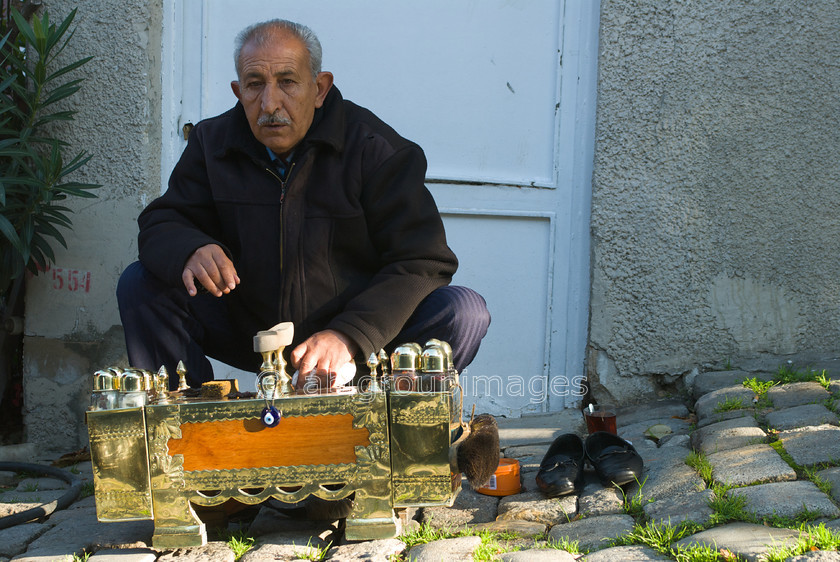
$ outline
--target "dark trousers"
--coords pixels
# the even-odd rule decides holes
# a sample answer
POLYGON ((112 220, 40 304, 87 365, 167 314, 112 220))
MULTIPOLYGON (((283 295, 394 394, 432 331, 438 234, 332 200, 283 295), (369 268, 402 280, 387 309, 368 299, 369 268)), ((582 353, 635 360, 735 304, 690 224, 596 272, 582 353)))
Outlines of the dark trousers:
MULTIPOLYGON (((128 266, 121 276, 117 288, 117 298, 126 340, 129 362, 134 367, 155 371, 162 365, 170 372, 170 384, 176 386, 175 366, 182 359, 188 369, 187 382, 196 388, 203 382, 213 380, 213 372, 207 356, 245 371, 258 372, 262 359, 253 349, 253 333, 240 333, 231 323, 225 297, 218 298, 203 292, 191 298, 184 287, 174 288, 164 284, 141 264, 137 261, 128 266)), ((422 343, 433 338, 448 342, 452 346, 454 366, 461 371, 472 362, 490 323, 490 316, 483 298, 473 290, 457 286, 444 286, 434 291, 420 303, 402 330, 386 349, 389 353, 395 345, 408 342, 422 343)), ((356 357, 362 364, 367 359, 356 357)))

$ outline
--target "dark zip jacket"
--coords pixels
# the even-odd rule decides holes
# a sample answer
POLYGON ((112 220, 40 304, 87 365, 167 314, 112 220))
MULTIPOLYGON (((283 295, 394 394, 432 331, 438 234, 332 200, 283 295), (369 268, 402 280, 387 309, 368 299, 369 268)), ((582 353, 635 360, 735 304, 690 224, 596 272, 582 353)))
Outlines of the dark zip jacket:
POLYGON ((426 163, 422 148, 403 138, 369 111, 343 99, 333 86, 303 141, 295 148, 292 168, 283 182, 269 159, 266 148, 253 136, 241 104, 219 116, 199 122, 191 132, 186 149, 172 173, 166 193, 151 203, 139 216, 139 257, 144 266, 169 285, 183 287, 181 278, 186 261, 197 248, 213 242, 221 246, 233 262, 242 283, 225 298, 236 328, 251 335, 284 320, 295 323, 295 345, 317 331, 330 328, 340 331, 358 344, 361 360, 393 340, 421 300, 438 287, 448 284, 457 268, 457 259, 446 243, 444 229, 436 204, 424 184, 426 163))

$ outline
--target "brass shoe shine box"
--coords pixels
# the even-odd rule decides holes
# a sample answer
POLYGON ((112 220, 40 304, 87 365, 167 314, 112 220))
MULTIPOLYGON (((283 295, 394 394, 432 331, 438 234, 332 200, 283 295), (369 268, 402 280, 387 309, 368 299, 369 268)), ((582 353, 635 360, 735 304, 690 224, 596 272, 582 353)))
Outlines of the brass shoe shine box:
MULTIPOLYGON (((163 370, 156 375, 135 369, 98 371, 94 378, 93 406, 86 415, 94 477, 97 512, 99 521, 154 520, 153 546, 159 549, 205 545, 206 529, 193 506, 217 506, 231 499, 254 505, 270 498, 292 503, 313 495, 329 501, 353 496, 352 511, 346 520, 346 537, 352 541, 394 537, 399 531, 394 509, 412 506, 452 505, 462 482, 449 452, 462 430, 459 376, 451 367, 451 348, 433 339, 424 350, 411 343, 411 353, 420 348, 415 376, 406 378, 405 368, 389 374, 387 361, 370 359, 371 375, 364 384, 313 392, 294 392, 282 359, 282 345, 269 351, 263 348, 290 340, 266 337, 254 346, 263 356, 257 398, 240 399, 190 397, 187 389, 168 393, 168 377, 163 370), (146 404, 138 403, 137 391, 146 390, 146 404), (119 389, 122 380, 130 390, 119 389)), ((394 365, 405 366, 404 345, 389 358, 394 365)))

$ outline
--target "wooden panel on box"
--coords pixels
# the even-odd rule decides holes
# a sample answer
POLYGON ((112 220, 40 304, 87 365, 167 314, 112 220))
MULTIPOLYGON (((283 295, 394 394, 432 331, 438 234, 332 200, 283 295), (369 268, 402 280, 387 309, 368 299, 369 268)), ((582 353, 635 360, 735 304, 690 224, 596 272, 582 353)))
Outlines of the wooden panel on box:
POLYGON ((353 428, 353 414, 316 416, 284 416, 275 428, 265 427, 259 419, 231 420, 180 424, 182 438, 168 440, 169 455, 184 455, 184 471, 258 468, 262 467, 356 463, 355 446, 369 446, 369 430, 362 428, 353 428))

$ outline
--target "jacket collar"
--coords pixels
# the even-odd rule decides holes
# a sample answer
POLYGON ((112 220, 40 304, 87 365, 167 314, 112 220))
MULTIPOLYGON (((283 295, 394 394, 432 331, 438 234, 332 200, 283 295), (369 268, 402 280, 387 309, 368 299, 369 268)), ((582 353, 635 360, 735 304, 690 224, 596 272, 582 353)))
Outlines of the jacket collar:
MULTIPOLYGON (((332 86, 325 99, 322 107, 315 110, 313 122, 304 138, 294 149, 296 154, 301 154, 312 145, 325 145, 338 152, 343 151, 345 135, 345 116, 343 106, 343 99, 337 87, 332 86)), ((261 161, 268 161, 268 154, 264 145, 258 141, 251 131, 242 103, 238 102, 228 113, 231 125, 225 129, 223 141, 220 146, 220 150, 215 153, 215 157, 223 157, 235 151, 242 151, 261 161)))

